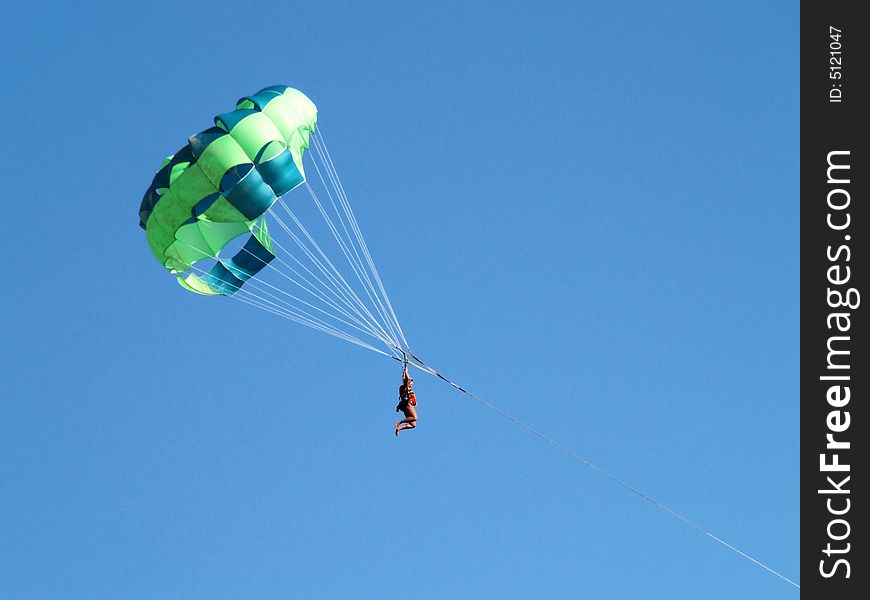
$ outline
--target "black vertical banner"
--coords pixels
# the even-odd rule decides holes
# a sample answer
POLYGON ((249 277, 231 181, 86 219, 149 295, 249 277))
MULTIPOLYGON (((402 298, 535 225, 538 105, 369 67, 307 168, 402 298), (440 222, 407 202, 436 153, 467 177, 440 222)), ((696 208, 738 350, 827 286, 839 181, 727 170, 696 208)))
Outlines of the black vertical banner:
POLYGON ((870 22, 858 18, 859 2, 804 2, 801 7, 801 285, 801 590, 806 597, 833 599, 869 598, 870 589, 870 537, 866 529, 867 502, 870 479, 865 464, 870 431, 867 426, 868 411, 864 408, 870 389, 867 316, 870 289, 866 286, 870 264, 867 253, 870 224, 868 189, 868 128, 870 103, 865 86, 870 73, 866 40, 870 34, 870 22))

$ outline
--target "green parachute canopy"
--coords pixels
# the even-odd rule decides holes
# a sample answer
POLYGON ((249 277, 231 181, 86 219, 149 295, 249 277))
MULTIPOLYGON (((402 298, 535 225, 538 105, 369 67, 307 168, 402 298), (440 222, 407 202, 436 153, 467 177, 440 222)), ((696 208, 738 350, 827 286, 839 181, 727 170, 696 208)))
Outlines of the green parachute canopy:
POLYGON ((238 101, 234 111, 214 117, 215 126, 191 136, 185 146, 164 161, 144 196, 139 210, 140 226, 145 230, 148 243, 156 259, 188 290, 207 295, 231 295, 275 257, 263 214, 282 196, 305 181, 302 159, 317 120, 317 110, 313 102, 298 90, 281 85, 265 88, 238 101), (231 258, 220 258, 221 250, 231 241, 243 235, 249 236, 243 247, 231 258), (185 274, 198 260, 217 259, 209 272, 185 274))
POLYGON ((233 111, 214 117, 214 126, 189 137, 185 145, 162 163, 140 203, 139 220, 154 258, 187 290, 207 296, 223 296, 400 361, 406 356, 407 343, 319 127, 315 131, 318 115, 316 106, 301 91, 277 84, 238 101, 233 111), (304 183, 304 193, 295 193, 291 201, 283 195, 304 183), (303 153, 313 176, 308 182, 303 169, 303 153))

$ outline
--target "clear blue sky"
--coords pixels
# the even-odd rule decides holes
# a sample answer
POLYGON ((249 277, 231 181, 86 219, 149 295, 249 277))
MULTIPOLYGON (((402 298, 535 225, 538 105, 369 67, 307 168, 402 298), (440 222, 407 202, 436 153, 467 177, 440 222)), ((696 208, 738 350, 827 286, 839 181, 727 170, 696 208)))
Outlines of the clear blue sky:
POLYGON ((4 159, 0 400, 0 590, 15 599, 434 598, 795 598, 797 590, 430 376, 417 377, 421 427, 397 440, 392 431, 398 368, 392 361, 233 302, 187 295, 154 261, 136 221, 140 199, 161 159, 244 95, 278 82, 300 88, 315 101, 333 155, 412 347, 431 364, 475 392, 791 578, 798 579, 799 503, 798 296, 798 3, 638 2, 359 4, 264 2, 46 4, 24 3, 0 22, 4 159))

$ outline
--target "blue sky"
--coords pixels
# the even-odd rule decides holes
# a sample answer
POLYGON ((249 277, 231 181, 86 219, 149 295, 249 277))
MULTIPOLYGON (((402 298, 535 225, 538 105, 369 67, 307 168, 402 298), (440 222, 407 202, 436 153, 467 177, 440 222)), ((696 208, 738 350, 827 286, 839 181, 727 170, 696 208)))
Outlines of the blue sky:
POLYGON ((0 25, 6 177, 0 404, 0 586, 10 598, 793 598, 797 590, 430 376, 417 378, 421 425, 398 440, 392 435, 398 365, 374 354, 236 303, 186 294, 154 261, 136 221, 139 201, 161 159, 244 95, 278 82, 300 88, 318 104, 320 124, 411 345, 427 362, 479 395, 794 580, 798 578, 798 284, 798 3, 645 2, 376 4, 151 2, 140 6, 27 4, 0 25))

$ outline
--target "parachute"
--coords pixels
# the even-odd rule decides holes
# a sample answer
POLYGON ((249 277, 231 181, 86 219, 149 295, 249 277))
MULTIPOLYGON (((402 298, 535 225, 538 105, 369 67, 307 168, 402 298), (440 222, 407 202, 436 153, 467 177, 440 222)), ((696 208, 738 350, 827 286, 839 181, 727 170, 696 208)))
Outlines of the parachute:
POLYGON ((318 126, 316 105, 299 90, 278 84, 239 99, 234 110, 215 116, 213 126, 189 137, 186 145, 163 161, 141 201, 139 219, 153 256, 186 290, 206 296, 226 296, 401 361, 408 345, 318 126), (320 192, 306 178, 304 154, 320 179, 320 192), (296 215, 308 208, 317 224, 296 215), (306 195, 288 192, 300 187, 307 189, 309 202, 302 203, 306 195), (326 236, 313 234, 318 223, 326 236), (330 258, 338 253, 344 256, 344 262, 330 258))
POLYGON ((154 257, 185 289, 205 296, 230 298, 411 365, 438 378, 572 458, 794 586, 799 584, 740 550, 621 479, 439 373, 411 352, 317 123, 317 107, 300 91, 282 85, 268 87, 238 101, 234 110, 214 117, 214 126, 189 137, 188 143, 162 163, 140 204, 139 219, 154 257), (320 183, 320 192, 307 178, 302 159, 308 159, 320 183), (309 196, 290 191, 304 186, 309 196), (297 216, 309 208, 310 218, 297 216), (314 232, 318 222, 324 235, 314 232), (344 260, 331 259, 340 253, 344 260))

